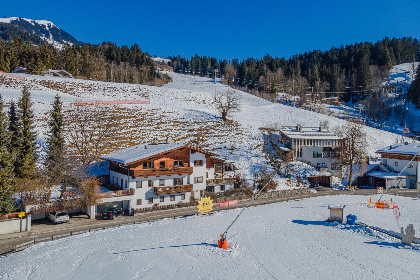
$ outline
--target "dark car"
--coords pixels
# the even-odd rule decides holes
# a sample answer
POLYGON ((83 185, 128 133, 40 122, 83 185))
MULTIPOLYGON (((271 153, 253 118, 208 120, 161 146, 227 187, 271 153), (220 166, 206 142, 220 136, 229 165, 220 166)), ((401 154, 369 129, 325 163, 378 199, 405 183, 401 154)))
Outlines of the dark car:
POLYGON ((126 212, 127 211, 121 208, 113 207, 115 208, 109 208, 105 210, 106 211, 101 214, 102 219, 108 219, 112 220, 117 216, 124 215, 126 212))

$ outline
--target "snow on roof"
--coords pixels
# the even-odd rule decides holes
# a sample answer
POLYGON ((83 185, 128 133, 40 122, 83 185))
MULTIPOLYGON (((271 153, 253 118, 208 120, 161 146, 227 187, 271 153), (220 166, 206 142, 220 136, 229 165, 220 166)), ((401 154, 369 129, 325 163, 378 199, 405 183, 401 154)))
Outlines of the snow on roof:
POLYGON ((284 134, 288 137, 292 139, 311 139, 332 140, 339 140, 343 138, 339 137, 333 133, 328 131, 320 131, 319 127, 300 127, 300 131, 295 127, 284 127, 280 129, 280 132, 284 134))
POLYGON ((378 150, 377 153, 385 153, 396 154, 415 155, 420 154, 420 143, 409 143, 405 144, 401 143, 397 143, 378 150))
POLYGON ((143 159, 165 152, 184 146, 184 144, 176 143, 160 143, 158 144, 141 144, 127 148, 114 152, 108 154, 100 157, 102 159, 120 163, 126 165, 133 162, 143 159))
POLYGON ((399 173, 392 172, 374 171, 369 174, 369 176, 377 178, 384 178, 382 179, 388 178, 392 179, 399 178, 416 177, 413 175, 402 174, 398 176, 399 173))

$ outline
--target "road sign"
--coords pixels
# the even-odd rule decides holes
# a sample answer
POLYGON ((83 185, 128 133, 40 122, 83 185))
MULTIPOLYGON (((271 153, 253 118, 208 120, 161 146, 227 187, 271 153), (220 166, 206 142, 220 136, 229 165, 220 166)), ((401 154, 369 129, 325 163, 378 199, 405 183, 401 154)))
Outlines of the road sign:
POLYGON ((21 218, 25 216, 25 212, 19 212, 18 215, 19 218, 21 218))

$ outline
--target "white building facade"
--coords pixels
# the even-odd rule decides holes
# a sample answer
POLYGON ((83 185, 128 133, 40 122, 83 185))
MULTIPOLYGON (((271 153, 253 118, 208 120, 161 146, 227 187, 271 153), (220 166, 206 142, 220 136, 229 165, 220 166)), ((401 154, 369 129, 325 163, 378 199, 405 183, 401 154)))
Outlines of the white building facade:
POLYGON ((109 176, 110 184, 119 189, 128 193, 124 196, 103 198, 104 208, 110 203, 129 210, 149 207, 170 205, 173 204, 190 202, 192 200, 198 200, 204 193, 208 182, 213 182, 217 175, 215 172, 215 165, 224 164, 224 161, 218 158, 213 154, 205 151, 174 143, 160 143, 162 144, 139 145, 108 154, 101 157, 103 159, 109 161, 109 176))
POLYGON ((286 126, 279 130, 279 141, 288 148, 293 151, 293 159, 307 163, 319 170, 326 170, 335 176, 341 176, 341 169, 340 158, 345 146, 345 140, 331 132, 325 130, 320 127, 303 127, 299 125, 295 126, 286 126))
MULTIPOLYGON (((398 187, 403 187, 415 189, 420 189, 420 163, 419 165, 420 157, 420 143, 398 143, 384 148, 377 151, 377 153, 381 154, 381 163, 386 167, 393 173, 397 175, 400 174, 400 177, 397 176, 398 181, 403 179, 403 186, 400 181, 398 187)), ((396 183, 394 183, 393 186, 394 188, 396 183)))

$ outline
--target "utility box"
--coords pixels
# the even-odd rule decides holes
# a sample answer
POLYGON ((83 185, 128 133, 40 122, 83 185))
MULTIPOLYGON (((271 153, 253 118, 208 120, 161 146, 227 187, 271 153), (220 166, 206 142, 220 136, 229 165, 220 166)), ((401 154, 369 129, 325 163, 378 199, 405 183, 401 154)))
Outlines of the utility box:
POLYGON ((328 209, 330 210, 330 216, 328 219, 329 222, 337 221, 341 223, 343 223, 344 211, 345 205, 328 205, 328 209))

